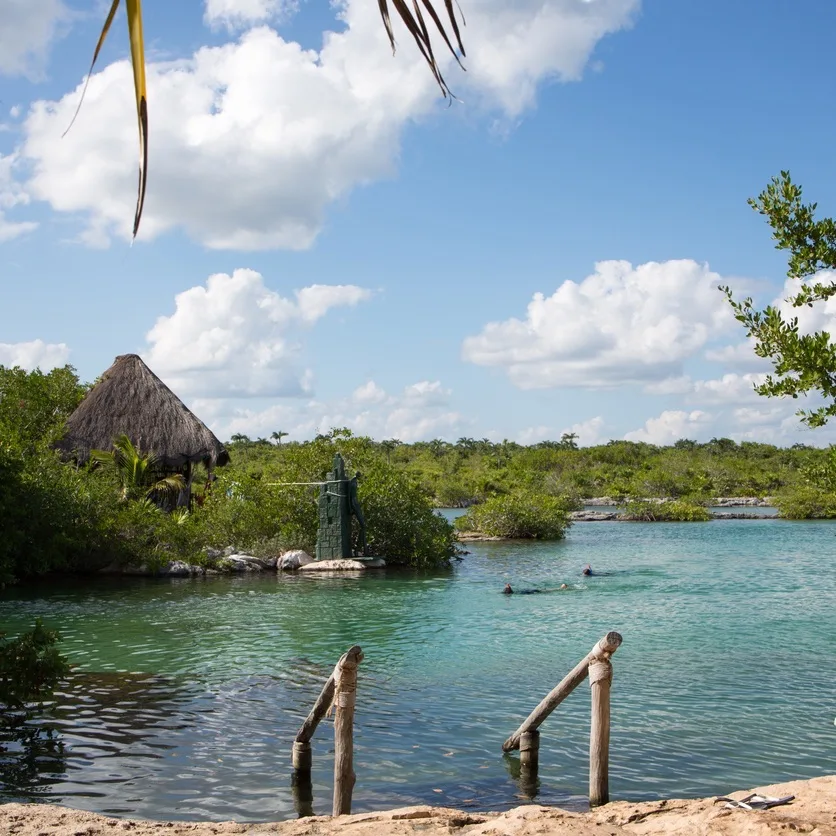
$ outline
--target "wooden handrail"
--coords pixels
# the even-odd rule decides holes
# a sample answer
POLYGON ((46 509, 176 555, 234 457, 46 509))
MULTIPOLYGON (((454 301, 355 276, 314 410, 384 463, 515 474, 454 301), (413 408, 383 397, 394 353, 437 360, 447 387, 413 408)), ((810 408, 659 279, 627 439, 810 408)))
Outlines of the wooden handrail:
POLYGON ((575 688, 589 676, 591 689, 592 711, 590 739, 590 767, 589 780, 590 806, 597 806, 608 802, 608 766, 610 723, 610 686, 612 678, 612 666, 609 659, 622 643, 622 637, 618 632, 611 631, 596 643, 592 649, 554 689, 541 701, 520 726, 503 744, 502 749, 506 752, 521 748, 521 765, 526 765, 530 776, 535 776, 539 757, 539 727, 557 706, 569 696, 575 688))
POLYGON ((312 762, 311 740, 319 724, 333 706, 335 710, 335 776, 333 816, 350 813, 352 793, 355 780, 353 769, 353 722, 356 692, 357 668, 364 656, 360 646, 354 645, 341 657, 322 689, 313 707, 296 735, 292 750, 292 763, 294 770, 293 784, 296 795, 300 797, 305 810, 309 808, 308 800, 312 762))

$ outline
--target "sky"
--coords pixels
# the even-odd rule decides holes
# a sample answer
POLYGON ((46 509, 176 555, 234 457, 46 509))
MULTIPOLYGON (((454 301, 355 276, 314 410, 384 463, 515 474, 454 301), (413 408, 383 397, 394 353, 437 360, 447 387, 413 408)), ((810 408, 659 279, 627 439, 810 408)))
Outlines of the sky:
MULTIPOLYGON (((442 68, 457 100, 445 102, 407 33, 396 21, 397 53, 392 56, 375 0, 185 0, 144 3, 150 128, 148 194, 140 234, 131 245, 139 147, 124 10, 120 10, 94 71, 78 119, 70 126, 108 4, 97 0, 0 0, 0 364, 44 369, 69 362, 91 382, 121 354, 136 353, 224 440, 236 432, 262 438, 280 430, 298 441, 342 425, 379 439, 504 438, 528 444, 575 431, 582 446, 623 438, 660 444, 722 436, 784 445, 833 443, 836 429, 806 430, 795 414, 800 402, 760 398, 752 388, 771 367, 756 356, 718 287, 724 283, 764 305, 785 300, 794 285, 766 224, 746 203, 786 168, 827 215, 836 214, 834 77, 830 57, 836 5, 827 0, 462 0, 465 72, 445 56, 442 68)), ((825 308, 801 311, 801 329, 836 329, 836 300, 825 308)))

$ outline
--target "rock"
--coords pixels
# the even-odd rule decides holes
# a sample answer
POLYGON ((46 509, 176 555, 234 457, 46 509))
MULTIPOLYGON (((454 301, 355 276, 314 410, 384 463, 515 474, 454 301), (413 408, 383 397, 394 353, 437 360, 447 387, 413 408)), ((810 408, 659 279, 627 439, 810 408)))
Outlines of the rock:
POLYGON ((576 522, 589 521, 613 521, 618 519, 619 515, 617 512, 587 511, 579 511, 577 512, 571 512, 569 516, 571 520, 576 522))
POLYGON ((191 568, 186 562, 177 560, 170 563, 160 571, 160 575, 165 575, 173 577, 190 577, 192 573, 191 568))
POLYGON ((264 561, 268 569, 276 569, 280 558, 278 555, 268 558, 264 561))
POLYGON ((210 547, 205 547, 203 550, 209 560, 216 560, 224 556, 223 550, 217 549, 210 547))
POLYGON ((233 554, 223 558, 218 567, 234 573, 256 572, 264 570, 267 567, 265 562, 250 555, 242 554, 233 554))
POLYGON ((291 550, 283 554, 278 558, 277 567, 283 571, 293 571, 298 569, 315 561, 309 554, 302 550, 291 550))
POLYGON ((363 571, 369 569, 385 568, 386 564, 382 558, 368 558, 363 560, 345 559, 314 561, 306 564, 299 567, 301 571, 363 571))
POLYGON ((228 557, 236 554, 236 550, 234 546, 228 546, 223 549, 221 553, 223 557, 228 557))

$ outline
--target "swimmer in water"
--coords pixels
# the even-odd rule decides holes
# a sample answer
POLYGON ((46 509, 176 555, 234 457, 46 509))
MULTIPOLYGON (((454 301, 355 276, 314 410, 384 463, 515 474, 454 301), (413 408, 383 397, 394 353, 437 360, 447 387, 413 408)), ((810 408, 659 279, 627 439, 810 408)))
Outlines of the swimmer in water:
POLYGON ((584 568, 582 572, 582 574, 586 576, 590 576, 594 574, 589 563, 584 568))
POLYGON ((560 590, 566 590, 569 588, 567 584, 566 583, 562 583, 560 587, 560 590))
POLYGON ((524 589, 517 592, 514 591, 509 583, 506 583, 503 590, 503 594, 519 594, 523 595, 538 594, 542 591, 541 590, 535 589, 524 589))

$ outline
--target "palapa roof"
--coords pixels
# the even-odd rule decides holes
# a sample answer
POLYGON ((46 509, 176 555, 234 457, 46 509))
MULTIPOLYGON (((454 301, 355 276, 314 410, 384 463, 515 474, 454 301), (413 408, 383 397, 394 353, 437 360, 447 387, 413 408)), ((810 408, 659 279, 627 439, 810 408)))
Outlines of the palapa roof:
POLYGON ((229 462, 229 454, 218 439, 148 367, 137 354, 125 354, 117 357, 112 365, 92 388, 68 419, 66 435, 55 445, 65 457, 85 462, 93 449, 110 450, 115 437, 124 432, 143 453, 153 452, 165 469, 178 469, 188 462, 222 466, 229 462))

